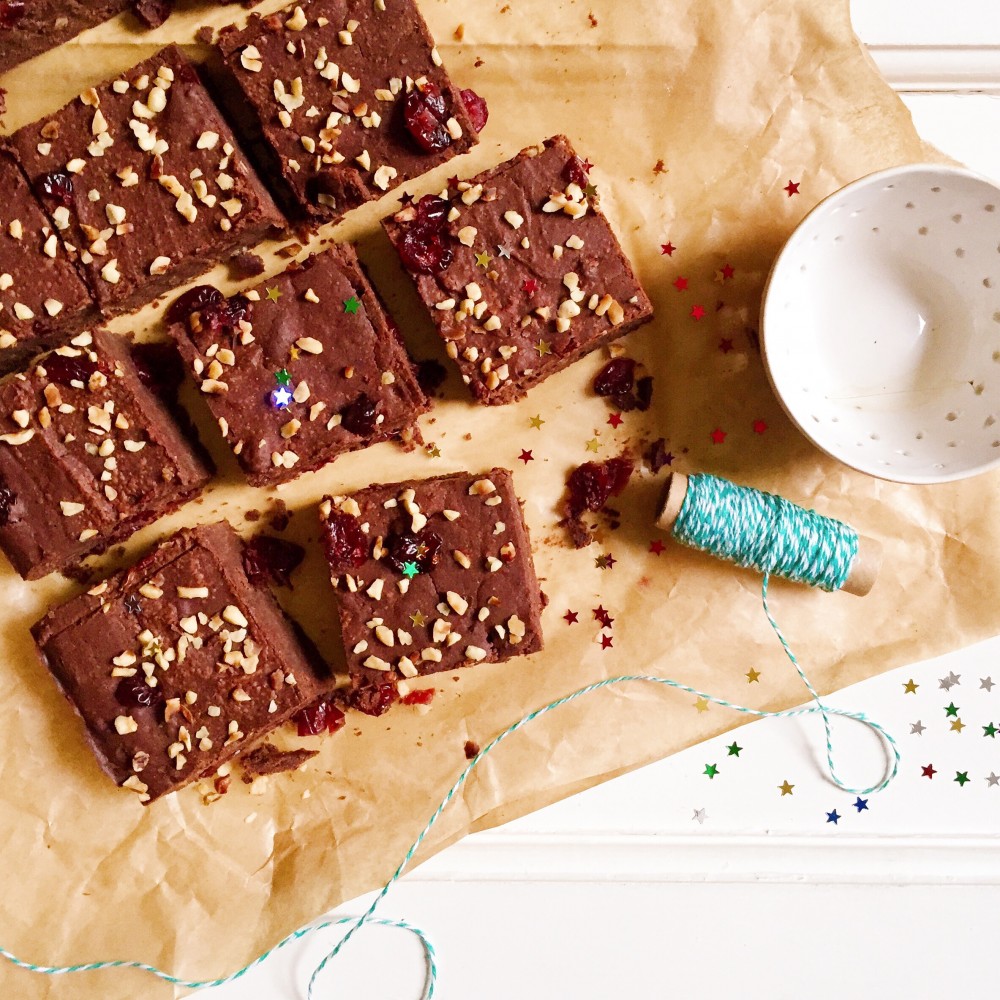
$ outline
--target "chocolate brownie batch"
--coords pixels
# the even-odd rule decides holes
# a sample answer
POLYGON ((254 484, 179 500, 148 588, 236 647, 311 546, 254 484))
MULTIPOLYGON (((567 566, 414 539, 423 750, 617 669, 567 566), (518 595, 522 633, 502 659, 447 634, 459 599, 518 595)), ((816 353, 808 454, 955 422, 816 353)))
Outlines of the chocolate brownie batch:
MULTIPOLYGON (((209 86, 178 48, 171 47, 7 138, 0 148, 0 390, 0 548, 25 580, 66 570, 197 496, 214 472, 185 415, 161 386, 163 362, 99 326, 101 320, 130 312, 267 238, 331 222, 473 146, 487 119, 485 101, 453 85, 413 0, 308 0, 218 35, 219 72, 209 86)), ((327 496, 317 510, 351 679, 334 678, 298 625, 282 612, 243 542, 227 522, 179 531, 132 566, 51 611, 32 628, 40 656, 81 718, 98 763, 115 782, 148 803, 197 779, 224 776, 236 756, 264 771, 283 768, 260 741, 293 717, 309 732, 338 728, 346 708, 379 715, 398 701, 420 701, 422 676, 541 650, 543 597, 535 576, 530 541, 510 471, 497 469, 370 487, 348 496, 327 496)), ((596 201, 587 164, 560 135, 493 169, 401 206, 383 225, 474 401, 491 405, 510 403, 555 372, 651 319, 653 309, 596 201)), ((273 487, 379 441, 419 442, 416 419, 431 407, 403 341, 350 245, 337 245, 236 296, 202 284, 179 296, 166 314, 169 339, 251 486, 273 487)), ((0 72, 121 11, 127 3, 57 5, 0 0, 0 72)), ((148 24, 169 14, 167 3, 139 3, 148 24)))

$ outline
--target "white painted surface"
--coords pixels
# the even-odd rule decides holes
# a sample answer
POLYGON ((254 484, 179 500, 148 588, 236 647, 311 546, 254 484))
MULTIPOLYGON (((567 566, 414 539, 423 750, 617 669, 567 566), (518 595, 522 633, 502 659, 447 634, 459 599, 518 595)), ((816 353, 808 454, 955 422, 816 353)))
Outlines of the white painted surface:
MULTIPOLYGON (((904 757, 900 778, 863 811, 822 778, 817 720, 757 723, 529 816, 505 828, 469 838, 414 872, 389 898, 382 915, 403 917, 432 934, 442 970, 437 1000, 588 1000, 692 997, 782 1000, 905 997, 911 1000, 986 995, 996 983, 996 909, 1000 879, 1000 788, 987 785, 986 776, 1000 769, 1000 744, 983 736, 981 727, 1000 720, 1000 638, 940 660, 883 675, 830 698, 831 703, 864 710, 896 734, 904 757), (968 729, 954 733, 942 708, 952 697, 968 729), (962 679, 947 693, 938 683, 952 669, 962 679), (739 759, 727 758, 726 745, 734 739, 744 748, 739 759), (978 685, 992 670, 999 687, 989 692, 978 685), (903 695, 902 683, 911 677, 920 684, 915 695, 903 695), (970 782, 962 788, 953 780, 957 771, 969 771, 970 782), (715 780, 702 774, 706 762, 719 765, 715 780), (796 787, 783 798, 776 787, 786 779, 796 787), (835 808, 843 817, 835 827, 824 819, 835 808), (938 770, 930 781, 920 771, 929 762, 938 770), (928 728, 919 736, 909 732, 917 719, 928 728), (696 809, 706 810, 703 824, 692 818, 696 809)), ((1000 3, 996 0, 860 0, 854 5, 857 29, 901 89, 953 92, 905 95, 921 134, 955 157, 1000 180, 1000 99, 966 92, 1000 86, 1000 3)), ((379 1000, 412 1000, 420 994, 422 967, 418 945, 399 932, 368 929, 329 970, 317 995, 379 1000)), ((204 1000, 297 1000, 323 947, 319 941, 297 948, 235 985, 201 994, 204 1000)), ((848 779, 871 781, 878 762, 864 733, 842 724, 836 730, 848 779)), ((343 913, 359 913, 366 900, 343 906, 343 913)))

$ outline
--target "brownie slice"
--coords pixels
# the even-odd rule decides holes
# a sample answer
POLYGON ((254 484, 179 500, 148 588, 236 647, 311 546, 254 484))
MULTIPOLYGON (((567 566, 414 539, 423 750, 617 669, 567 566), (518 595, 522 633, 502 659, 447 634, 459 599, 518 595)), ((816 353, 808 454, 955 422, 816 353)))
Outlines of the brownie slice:
POLYGON ((453 183, 441 197, 430 195, 404 207, 384 225, 465 382, 478 402, 504 404, 523 397, 530 388, 588 353, 628 333, 653 318, 652 305, 598 205, 587 175, 590 166, 578 158, 566 137, 558 136, 524 150, 514 159, 467 181, 453 183))
POLYGON ((375 715, 385 710, 398 693, 406 693, 405 681, 422 675, 537 652, 543 645, 540 617, 543 600, 534 571, 528 534, 510 472, 496 467, 483 476, 462 473, 431 479, 372 486, 349 497, 327 497, 321 506, 321 531, 336 593, 347 663, 353 686, 348 699, 353 706, 375 715))
POLYGON ((252 15, 245 30, 223 29, 218 42, 235 95, 234 110, 270 165, 267 174, 283 179, 286 197, 303 215, 321 223, 337 219, 353 208, 469 149, 477 140, 477 127, 485 123, 485 103, 467 91, 477 121, 471 119, 464 95, 451 83, 414 0, 308 0, 269 16, 252 15))
POLYGON ((0 350, 0 364, 6 365, 11 347, 24 347, 29 354, 44 348, 66 331, 78 332, 97 316, 97 309, 88 289, 36 199, 13 153, 0 145, 0 189, 3 193, 4 205, 0 212, 0 350))
POLYGON ((131 0, 0 0, 0 74, 24 62, 67 41, 83 31, 104 22, 119 14, 130 6, 131 0))
POLYGON ((130 536, 133 532, 174 509, 199 492, 212 473, 180 431, 164 404, 142 384, 124 339, 103 331, 78 335, 69 345, 33 359, 26 368, 0 379, 0 547, 23 578, 35 579, 130 536))
POLYGON ((105 316, 127 312, 184 283, 239 250, 281 230, 283 219, 236 144, 228 127, 203 86, 195 69, 173 45, 114 80, 90 89, 55 114, 20 129, 12 138, 28 173, 67 244, 78 252, 91 288, 105 316))
POLYGON ((413 441, 413 422, 429 407, 400 336, 367 281, 353 248, 344 244, 312 257, 258 288, 227 301, 211 286, 203 286, 179 300, 172 314, 194 307, 186 321, 175 323, 170 330, 212 413, 253 486, 281 483, 326 464, 341 454, 392 438, 413 441))
POLYGON ((104 772, 148 802, 217 770, 222 764, 279 726, 318 695, 320 680, 288 621, 269 592, 250 583, 243 568, 243 544, 227 522, 178 531, 140 562, 51 611, 31 629, 41 658, 83 721, 91 748, 104 772))

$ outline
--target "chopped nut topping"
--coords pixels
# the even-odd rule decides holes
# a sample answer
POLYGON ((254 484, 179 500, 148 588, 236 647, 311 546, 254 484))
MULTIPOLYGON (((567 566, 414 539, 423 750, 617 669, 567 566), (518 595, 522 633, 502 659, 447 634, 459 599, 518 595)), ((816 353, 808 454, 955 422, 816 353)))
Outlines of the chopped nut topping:
POLYGON ((466 647, 465 652, 465 657, 470 660, 477 662, 484 660, 487 655, 486 651, 476 646, 471 645, 466 647))
POLYGON ((197 587, 179 586, 176 589, 177 597, 181 599, 206 599, 210 596, 208 587, 202 586, 197 587))
POLYGON ((135 733, 138 729, 138 725, 132 717, 127 715, 120 715, 115 718, 114 723, 115 728, 119 735, 124 735, 135 733))

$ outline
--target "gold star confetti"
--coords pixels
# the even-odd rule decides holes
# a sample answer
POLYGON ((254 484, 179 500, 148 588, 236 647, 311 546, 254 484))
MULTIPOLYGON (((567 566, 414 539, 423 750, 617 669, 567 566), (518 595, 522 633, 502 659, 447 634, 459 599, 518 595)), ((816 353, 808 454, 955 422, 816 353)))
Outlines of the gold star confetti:
POLYGON ((911 679, 904 684, 904 693, 911 693, 915 694, 917 689, 920 686, 911 679))
POLYGON ((271 301, 276 303, 282 295, 281 291, 275 286, 266 288, 266 298, 271 301))
POLYGON ((300 349, 293 345, 289 350, 290 360, 294 361, 300 359, 300 349))
POLYGON ((477 265, 487 270, 491 259, 489 254, 485 252, 480 252, 475 254, 477 265))
POLYGON ((441 454, 440 450, 436 444, 426 445, 426 452, 429 457, 433 459, 441 458, 441 454))
POLYGON ((748 684, 756 682, 759 682, 760 672, 756 671, 755 669, 751 668, 746 674, 748 684))
POLYGON ((427 620, 425 615, 419 610, 409 616, 412 623, 415 627, 421 627, 425 625, 427 620))
POLYGON ((795 786, 789 783, 786 779, 781 785, 777 786, 780 790, 782 796, 791 795, 795 786))
POLYGON ((599 443, 597 438, 593 438, 586 442, 586 450, 592 452, 597 453, 599 449, 599 443))
POLYGON ((529 418, 529 423, 531 428, 536 429, 541 429, 542 426, 546 421, 541 418, 540 414, 529 418))
POLYGON ((694 706, 699 713, 707 712, 709 708, 709 703, 707 699, 700 696, 696 701, 695 706, 694 706))
POLYGON ((552 354, 550 343, 540 339, 538 343, 534 348, 540 357, 552 354))
POLYGON ((961 732, 965 727, 960 718, 955 718, 952 722, 950 728, 952 731, 961 732))

